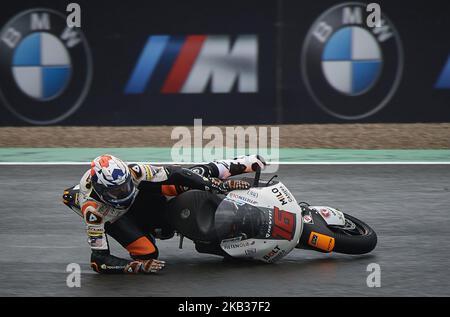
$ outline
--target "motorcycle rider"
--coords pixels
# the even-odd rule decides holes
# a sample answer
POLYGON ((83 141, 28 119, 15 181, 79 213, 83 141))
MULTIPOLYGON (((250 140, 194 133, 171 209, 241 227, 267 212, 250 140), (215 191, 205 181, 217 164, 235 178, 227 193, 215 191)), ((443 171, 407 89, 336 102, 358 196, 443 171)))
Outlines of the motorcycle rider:
POLYGON ((229 160, 216 161, 206 164, 197 165, 187 169, 177 166, 160 167, 147 164, 127 164, 113 155, 104 154, 94 159, 89 170, 82 177, 79 185, 65 190, 63 196, 63 202, 82 217, 86 224, 88 239, 91 249, 91 267, 98 273, 152 273, 161 270, 166 262, 157 260, 159 253, 155 243, 155 236, 162 239, 172 238, 174 231, 166 226, 164 210, 168 198, 190 189, 209 190, 225 192, 237 189, 246 189, 251 186, 245 181, 226 179, 231 176, 254 171, 258 165, 262 170, 266 164, 263 158, 258 155, 243 156, 229 160), (107 235, 111 236, 128 251, 132 260, 121 259, 110 254, 107 235))

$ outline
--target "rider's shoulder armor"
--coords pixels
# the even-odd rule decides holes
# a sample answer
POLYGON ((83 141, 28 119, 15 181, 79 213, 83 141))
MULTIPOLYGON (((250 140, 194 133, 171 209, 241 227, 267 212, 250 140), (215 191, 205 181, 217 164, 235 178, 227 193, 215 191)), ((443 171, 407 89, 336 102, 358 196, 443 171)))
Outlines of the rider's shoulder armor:
POLYGON ((128 164, 128 167, 132 176, 134 183, 137 184, 141 181, 144 180, 146 180, 148 176, 147 177, 148 172, 147 171, 142 164, 138 164, 132 163, 134 164, 128 164))
POLYGON ((134 181, 137 186, 141 181, 147 181, 158 182, 162 181, 167 180, 167 172, 164 167, 158 167, 147 164, 138 164, 134 163, 128 165, 134 181))
POLYGON ((96 195, 92 188, 90 171, 87 171, 83 176, 80 181, 79 188, 79 197, 78 195, 79 204, 82 210, 84 216, 87 210, 92 211, 98 212, 101 203, 96 199, 96 195))
POLYGON ((82 177, 80 181, 80 193, 87 196, 92 192, 92 188, 90 171, 88 170, 82 177))

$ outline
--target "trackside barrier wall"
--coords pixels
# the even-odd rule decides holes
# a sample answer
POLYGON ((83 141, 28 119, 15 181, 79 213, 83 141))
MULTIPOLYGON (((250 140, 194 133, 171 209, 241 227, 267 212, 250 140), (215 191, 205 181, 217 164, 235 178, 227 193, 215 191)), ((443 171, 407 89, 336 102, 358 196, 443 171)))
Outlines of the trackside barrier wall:
POLYGON ((447 38, 450 30, 450 2, 443 0, 434 0, 418 2, 377 1, 381 7, 381 27, 367 26, 367 3, 324 0, 316 1, 283 0, 273 1, 248 0, 244 1, 156 1, 120 0, 98 1, 77 0, 81 7, 81 29, 67 29, 66 24, 66 2, 36 1, 5 1, 0 12, 0 126, 57 125, 191 125, 194 118, 203 118, 203 125, 220 124, 333 123, 356 122, 450 122, 450 42, 447 38))

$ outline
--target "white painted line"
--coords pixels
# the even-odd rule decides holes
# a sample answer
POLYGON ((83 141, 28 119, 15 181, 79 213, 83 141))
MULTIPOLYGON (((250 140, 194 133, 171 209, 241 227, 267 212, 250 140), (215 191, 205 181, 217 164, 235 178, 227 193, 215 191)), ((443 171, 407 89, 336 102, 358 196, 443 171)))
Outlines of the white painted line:
MULTIPOLYGON (((269 164, 274 165, 450 165, 450 161, 368 161, 364 162, 360 161, 339 161, 335 162, 331 161, 295 161, 291 162, 269 162, 269 164)), ((91 162, 0 162, 0 166, 3 165, 7 166, 10 165, 26 166, 27 165, 46 165, 67 166, 85 165, 89 166, 91 162)), ((206 163, 190 162, 129 162, 134 163, 160 165, 189 165, 204 164, 206 163)))
POLYGON ((91 163, 89 162, 0 162, 0 165, 88 165, 91 163))
POLYGON ((13 248, 26 248, 45 249, 75 249, 86 248, 83 246, 54 246, 50 245, 44 246, 37 246, 19 245, 9 245, 6 247, 13 248))
POLYGON ((368 161, 364 162, 360 161, 339 161, 335 162, 321 161, 304 161, 300 162, 270 162, 270 164, 277 165, 275 164, 282 165, 449 165, 450 161, 368 161))

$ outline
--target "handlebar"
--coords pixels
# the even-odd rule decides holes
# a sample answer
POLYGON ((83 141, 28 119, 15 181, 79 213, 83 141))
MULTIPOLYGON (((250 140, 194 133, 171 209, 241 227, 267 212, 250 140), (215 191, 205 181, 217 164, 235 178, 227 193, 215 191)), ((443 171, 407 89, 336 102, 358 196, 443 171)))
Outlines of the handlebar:
POLYGON ((254 180, 252 188, 253 187, 259 187, 259 183, 261 174, 261 169, 259 165, 258 165, 256 169, 255 177, 254 180))

